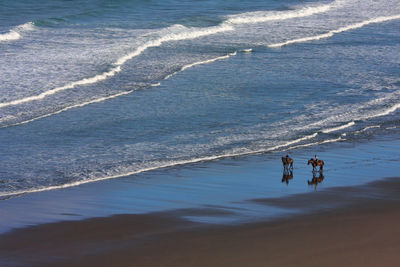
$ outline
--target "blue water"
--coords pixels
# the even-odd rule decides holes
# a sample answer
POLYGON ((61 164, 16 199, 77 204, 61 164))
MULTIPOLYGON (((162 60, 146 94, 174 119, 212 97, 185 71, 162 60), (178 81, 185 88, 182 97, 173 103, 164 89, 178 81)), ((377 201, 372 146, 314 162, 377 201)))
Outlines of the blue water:
POLYGON ((277 1, 41 1, 0 1, 0 197, 5 198, 17 194, 50 190, 131 175, 157 169, 225 158, 263 153, 294 151, 336 142, 359 142, 399 127, 400 89, 400 6, 399 0, 277 1))

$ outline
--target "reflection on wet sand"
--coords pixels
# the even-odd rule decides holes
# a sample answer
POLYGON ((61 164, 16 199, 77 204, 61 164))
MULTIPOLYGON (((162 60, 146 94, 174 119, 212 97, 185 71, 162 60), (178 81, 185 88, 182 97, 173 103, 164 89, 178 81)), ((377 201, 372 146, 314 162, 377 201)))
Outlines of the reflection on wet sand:
POLYGON ((309 179, 308 181, 308 185, 314 185, 315 187, 315 191, 317 188, 318 184, 322 182, 324 180, 324 176, 322 172, 321 171, 317 177, 315 172, 313 172, 313 177, 311 181, 309 179))
POLYGON ((293 179, 293 171, 284 171, 283 174, 282 179, 282 183, 286 182, 286 186, 287 185, 289 184, 289 180, 293 179))

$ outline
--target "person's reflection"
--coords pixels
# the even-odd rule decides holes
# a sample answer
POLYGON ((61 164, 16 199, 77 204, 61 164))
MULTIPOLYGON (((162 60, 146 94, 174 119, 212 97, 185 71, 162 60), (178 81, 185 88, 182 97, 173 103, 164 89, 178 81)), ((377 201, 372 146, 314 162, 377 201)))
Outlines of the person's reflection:
POLYGON ((293 179, 293 171, 284 171, 283 174, 282 179, 282 183, 286 182, 287 187, 289 183, 289 180, 293 179))
POLYGON ((318 176, 315 175, 317 174, 313 172, 313 177, 311 181, 309 179, 308 181, 308 185, 314 185, 315 187, 315 191, 317 188, 318 184, 322 182, 324 179, 324 175, 320 172, 318 176))

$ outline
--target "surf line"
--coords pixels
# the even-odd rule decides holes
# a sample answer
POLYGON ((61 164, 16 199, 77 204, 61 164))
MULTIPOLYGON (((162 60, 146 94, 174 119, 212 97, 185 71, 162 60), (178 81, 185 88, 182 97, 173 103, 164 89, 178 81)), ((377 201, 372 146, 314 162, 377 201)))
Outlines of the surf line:
MULTIPOLYGON (((291 141, 287 142, 286 144, 274 147, 268 149, 264 149, 253 151, 247 151, 232 153, 225 154, 221 155, 209 156, 185 160, 166 162, 159 165, 149 167, 122 173, 103 177, 78 181, 66 184, 49 186, 47 187, 36 188, 24 190, 20 190, 9 192, 0 192, 0 197, 6 197, 20 195, 24 194, 41 192, 54 190, 67 188, 81 185, 93 182, 97 182, 105 180, 120 178, 138 174, 145 172, 166 168, 171 167, 216 160, 224 158, 251 155, 269 152, 276 150, 280 147, 286 146, 315 137, 318 134, 316 133, 291 141)), ((345 140, 347 139, 338 138, 336 139, 331 139, 319 142, 304 144, 286 148, 281 151, 286 151, 290 149, 294 149, 302 147, 317 145, 339 141, 345 140)))
POLYGON ((354 24, 339 28, 335 30, 332 30, 326 33, 318 35, 290 40, 284 42, 273 44, 267 45, 267 47, 274 48, 276 48, 296 43, 299 43, 313 41, 321 39, 329 38, 335 35, 336 34, 355 29, 361 28, 367 25, 377 23, 382 23, 388 21, 400 19, 400 14, 396 15, 390 16, 384 16, 364 21, 354 24))

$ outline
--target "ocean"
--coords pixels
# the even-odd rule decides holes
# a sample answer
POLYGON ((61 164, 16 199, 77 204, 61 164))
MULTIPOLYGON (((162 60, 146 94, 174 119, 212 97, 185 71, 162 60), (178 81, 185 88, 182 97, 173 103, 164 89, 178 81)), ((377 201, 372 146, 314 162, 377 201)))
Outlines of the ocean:
POLYGON ((386 135, 396 140, 398 136, 400 99, 400 4, 399 0, 274 1, 207 0, 203 1, 146 0, 95 1, 1 0, 0 8, 0 198, 6 202, 11 197, 43 191, 53 191, 98 181, 129 177, 170 168, 182 168, 191 164, 212 164, 220 160, 258 155, 273 155, 280 165, 280 156, 304 150, 317 151, 323 145, 340 143, 355 144, 386 135))

